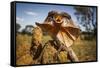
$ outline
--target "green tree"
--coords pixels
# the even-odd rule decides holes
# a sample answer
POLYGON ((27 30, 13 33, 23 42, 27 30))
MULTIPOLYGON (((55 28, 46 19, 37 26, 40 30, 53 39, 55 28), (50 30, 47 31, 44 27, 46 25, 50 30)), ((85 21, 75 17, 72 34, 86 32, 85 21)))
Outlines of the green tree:
POLYGON ((30 34, 31 36, 32 32, 32 31, 34 27, 31 25, 26 25, 25 29, 22 30, 22 33, 25 34, 30 34))
POLYGON ((16 31, 18 32, 21 27, 21 25, 17 23, 16 24, 16 31))
POLYGON ((86 28, 84 29, 88 32, 94 32, 96 28, 96 8, 92 7, 85 7, 79 6, 75 6, 74 9, 76 10, 75 14, 77 18, 77 19, 82 26, 86 28))

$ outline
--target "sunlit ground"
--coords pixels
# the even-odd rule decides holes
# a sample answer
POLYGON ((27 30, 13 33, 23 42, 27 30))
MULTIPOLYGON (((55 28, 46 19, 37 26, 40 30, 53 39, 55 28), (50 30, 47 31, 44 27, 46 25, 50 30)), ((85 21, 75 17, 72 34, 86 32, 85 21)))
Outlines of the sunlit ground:
MULTIPOLYGON (((91 40, 80 40, 80 38, 78 38, 71 47, 72 47, 75 53, 79 59, 80 63, 82 61, 95 61, 96 59, 96 40, 95 39, 91 40)), ((26 35, 28 34, 24 35, 18 34, 16 37, 16 60, 18 61, 16 61, 19 66, 20 64, 23 65, 27 65, 31 63, 32 64, 35 62, 33 61, 31 55, 30 57, 30 53, 29 50, 30 52, 31 42, 31 38, 33 37, 26 35)), ((44 36, 43 39, 43 44, 47 42, 47 41, 51 39, 49 36, 44 36)))

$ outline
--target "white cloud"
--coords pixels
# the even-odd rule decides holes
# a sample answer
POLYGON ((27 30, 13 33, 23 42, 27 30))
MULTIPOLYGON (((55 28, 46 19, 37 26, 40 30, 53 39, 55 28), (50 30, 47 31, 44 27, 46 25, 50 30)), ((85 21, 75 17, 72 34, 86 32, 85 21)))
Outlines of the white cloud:
POLYGON ((24 12, 28 15, 35 16, 38 14, 36 12, 30 11, 26 11, 24 12))
POLYGON ((23 18, 17 17, 16 18, 16 22, 23 22, 25 20, 23 18))

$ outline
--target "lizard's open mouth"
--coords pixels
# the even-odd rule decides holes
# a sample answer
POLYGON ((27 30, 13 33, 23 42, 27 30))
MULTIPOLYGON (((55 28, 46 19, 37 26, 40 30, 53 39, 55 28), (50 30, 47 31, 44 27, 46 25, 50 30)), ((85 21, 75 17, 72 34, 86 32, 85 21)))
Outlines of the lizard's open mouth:
POLYGON ((58 19, 55 21, 59 22, 62 20, 58 19))
POLYGON ((55 19, 56 23, 61 23, 62 21, 62 17, 61 16, 57 16, 55 19))

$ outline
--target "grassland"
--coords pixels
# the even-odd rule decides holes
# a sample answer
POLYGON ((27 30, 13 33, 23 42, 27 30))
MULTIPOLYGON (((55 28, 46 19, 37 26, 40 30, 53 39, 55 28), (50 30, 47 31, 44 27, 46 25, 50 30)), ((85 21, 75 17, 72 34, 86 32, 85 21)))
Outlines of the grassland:
MULTIPOLYGON (((25 35, 19 34, 17 34, 16 39, 16 61, 17 63, 15 64, 20 65, 24 65, 35 64, 35 62, 32 58, 30 54, 31 41, 32 37, 26 34, 25 35)), ((72 46, 72 47, 79 59, 79 61, 95 61, 96 59, 96 40, 95 39, 91 40, 81 40, 79 37, 74 43, 72 46)), ((44 36, 43 39, 43 43, 44 45, 47 41, 51 39, 49 36, 44 36)), ((63 55, 59 56, 62 57, 63 57, 63 55)), ((46 58, 44 55, 43 58, 46 58)), ((53 53, 54 48, 52 51, 53 53)), ((63 59, 62 59, 63 61, 65 60, 63 59)), ((50 52, 50 49, 49 50, 50 52)))
POLYGON ((72 46, 73 49, 78 57, 80 61, 95 61, 96 59, 96 49, 97 51, 96 46, 96 39, 90 40, 83 40, 77 39, 72 46))

